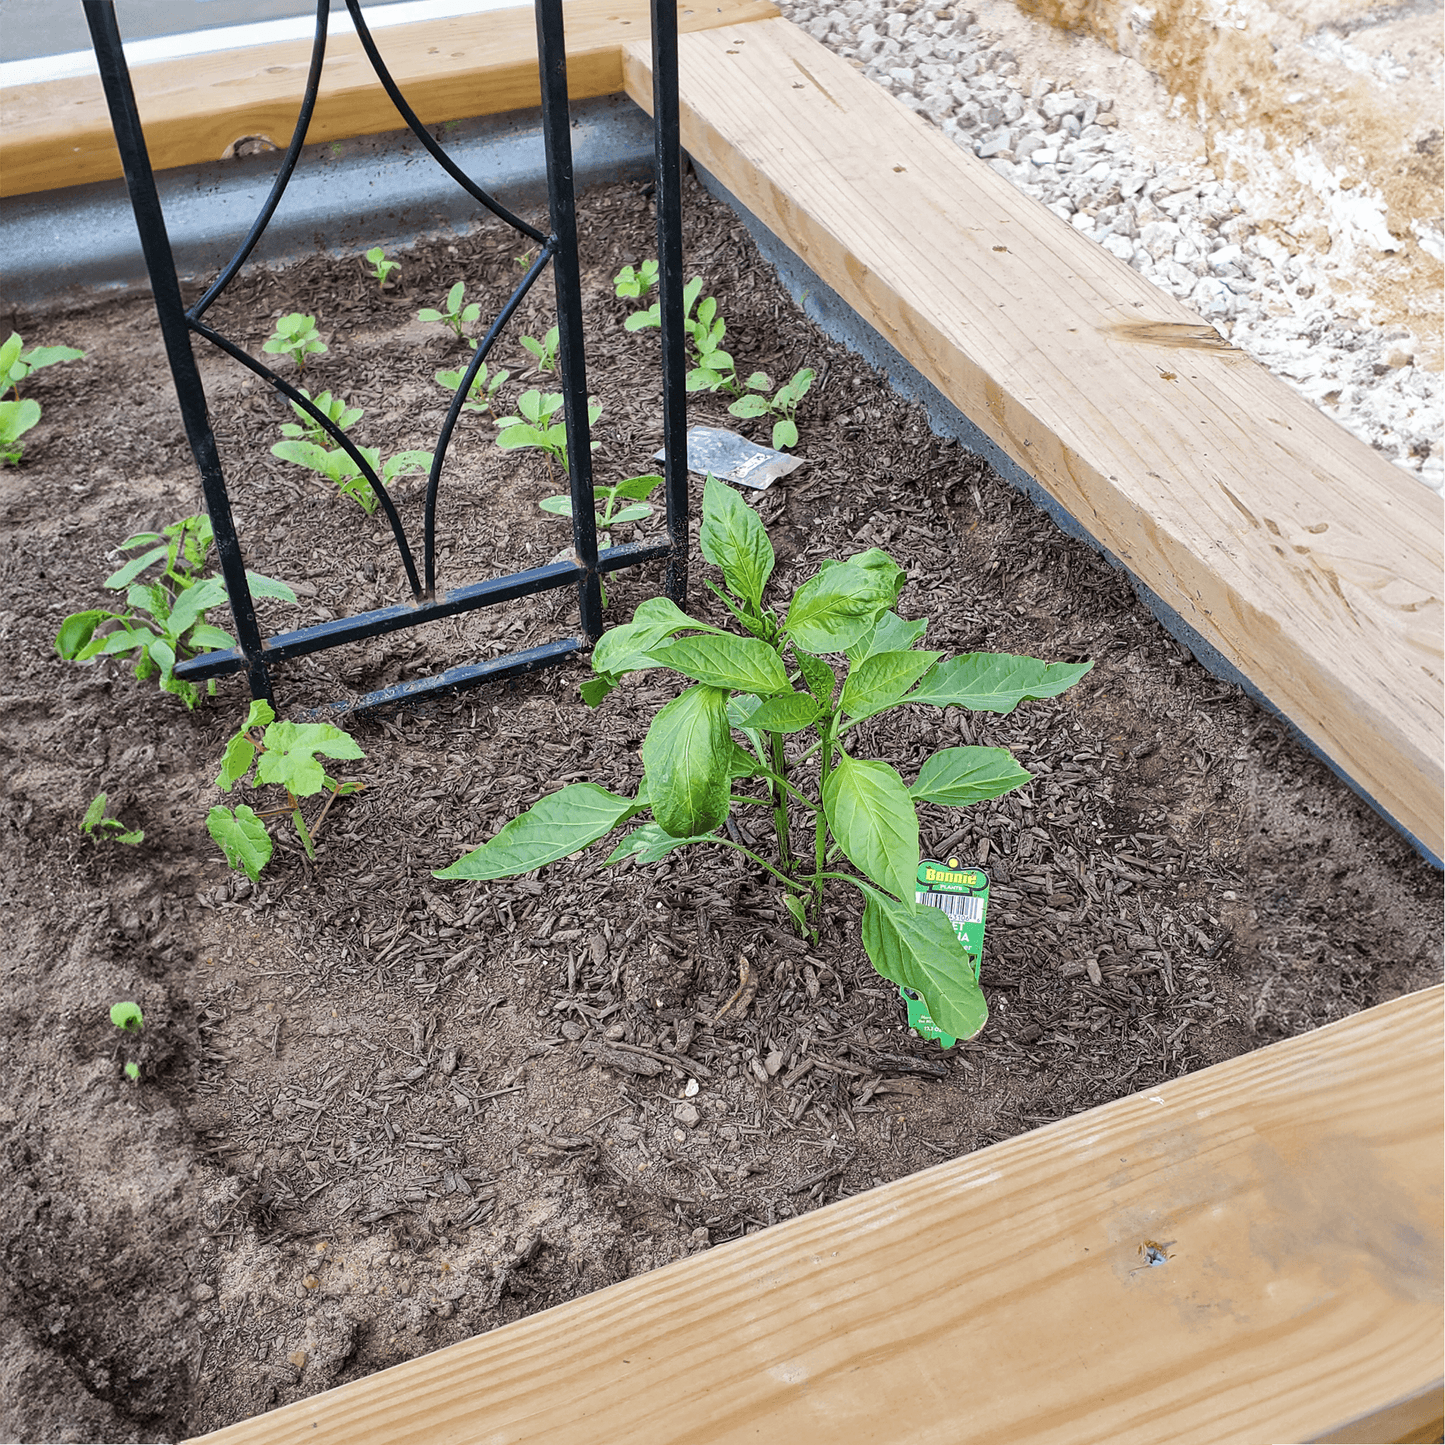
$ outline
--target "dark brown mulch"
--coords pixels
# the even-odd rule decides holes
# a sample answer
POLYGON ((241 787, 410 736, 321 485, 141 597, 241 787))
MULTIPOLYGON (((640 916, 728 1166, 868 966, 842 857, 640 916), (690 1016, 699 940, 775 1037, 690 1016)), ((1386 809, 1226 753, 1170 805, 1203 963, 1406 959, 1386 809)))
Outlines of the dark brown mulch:
MULTIPOLYGON (((811 331, 727 211, 690 187, 688 261, 720 299, 739 364, 783 375, 806 363, 821 377, 802 412, 804 467, 756 503, 778 548, 780 592, 828 557, 879 544, 910 569, 901 611, 930 618, 930 646, 1097 662, 1071 693, 1000 718, 913 709, 859 728, 859 750, 908 771, 940 744, 1004 744, 1038 777, 1027 789, 967 812, 924 808, 926 850, 984 864, 995 882, 984 978, 994 1017, 980 1040, 946 1054, 907 1035, 896 992, 866 965, 850 892, 831 898, 829 929, 816 945, 795 937, 769 883, 736 855, 702 851, 604 872, 599 850, 517 882, 455 886, 430 877, 559 780, 633 786, 648 717, 674 686, 644 675, 591 711, 576 698, 581 664, 400 714, 357 721, 366 791, 341 805, 312 868, 285 832, 259 889, 228 875, 203 826, 221 748, 245 708, 237 678, 194 715, 109 662, 82 669, 57 660, 50 645, 61 616, 100 601, 108 547, 200 505, 148 303, 134 299, 24 322, 27 338, 84 346, 88 359, 36 378, 46 417, 3 486, 6 955, 3 1210, 6 1439, 136 1440, 203 1431, 411 1357, 827 1202, 1437 981, 1441 944, 1439 876, 1260 710, 1164 636, 1115 573, 897 399, 855 356, 811 331), (137 849, 84 844, 75 824, 100 787, 147 840, 137 849), (127 997, 145 1009, 141 1085, 128 1086, 108 1005, 127 997), (736 1002, 741 957, 758 982, 736 1002)), ((391 450, 427 444, 446 399, 430 378, 464 353, 414 314, 457 278, 494 303, 516 275, 516 246, 491 227, 405 255, 401 294, 381 295, 355 262, 322 258, 247 281, 220 320, 255 345, 283 310, 316 312, 330 347, 310 379, 367 408, 355 436, 391 450)), ((297 583, 307 621, 401 599, 400 573, 382 525, 267 451, 285 411, 235 369, 203 360, 251 567, 297 583)), ((659 443, 655 337, 627 335, 607 278, 652 250, 650 204, 637 189, 608 188, 583 203, 591 381, 602 403, 600 478, 640 472, 659 443)), ((489 426, 469 421, 447 486, 444 586, 546 559, 568 543, 566 526, 534 506, 552 488, 543 462, 494 450, 489 426)), ((280 700, 294 708, 565 635, 576 623, 568 593, 300 661, 282 675, 280 700)), ((661 581, 650 568, 617 579, 610 617, 623 620, 661 581)), ((549 322, 542 291, 519 319, 535 335, 549 322)), ((693 418, 727 425, 721 404, 703 399, 693 418)), ((298 610, 267 603, 271 626, 294 625, 298 610)), ((693 609, 715 615, 696 579, 693 609)))

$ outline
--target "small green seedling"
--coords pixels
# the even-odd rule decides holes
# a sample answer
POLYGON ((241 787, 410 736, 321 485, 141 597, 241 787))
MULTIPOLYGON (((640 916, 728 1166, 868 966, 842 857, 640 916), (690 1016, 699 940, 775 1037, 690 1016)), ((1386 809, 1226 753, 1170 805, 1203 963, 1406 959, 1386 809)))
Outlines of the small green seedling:
POLYGON ((299 371, 304 372, 306 356, 327 352, 329 348, 320 338, 313 315, 292 313, 278 318, 273 334, 263 343, 263 351, 269 354, 291 356, 299 371))
POLYGON ((682 675, 687 687, 657 712, 641 747, 643 778, 636 797, 619 796, 593 783, 573 783, 549 795, 435 877, 484 880, 519 876, 586 847, 647 812, 653 817, 629 830, 606 863, 654 864, 678 848, 708 845, 738 850, 778 881, 789 916, 816 939, 824 916, 824 886, 839 881, 863 895, 862 947, 878 973, 920 996, 937 1027, 958 1040, 977 1036, 988 1012, 971 960, 944 911, 919 900, 920 802, 958 808, 995 798, 1030 782, 1030 775, 1004 748, 946 747, 932 753, 909 784, 887 762, 855 758, 847 735, 864 722, 901 707, 960 708, 1006 715, 1021 702, 1060 695, 1087 673, 1093 664, 1050 664, 1025 656, 973 653, 952 657, 919 648, 928 622, 905 620, 893 609, 907 575, 877 547, 820 566, 778 611, 763 605, 775 555, 761 521, 736 491, 707 477, 699 542, 703 557, 721 570, 723 588, 709 583, 744 635, 698 621, 662 597, 641 603, 632 622, 604 633, 591 654, 594 676, 581 686, 584 700, 595 707, 628 674, 662 668, 682 675), (772 818, 776 844, 771 861, 743 843, 729 817, 734 807, 758 808, 772 818), (812 838, 794 841, 792 823, 799 812, 812 824, 812 838))
POLYGON ((18 402, 20 396, 19 385, 34 371, 59 363, 84 358, 85 353, 74 348, 61 346, 36 346, 25 352, 21 336, 13 331, 0 348, 0 392, 10 388, 18 402))
MULTIPOLYGON (((369 479, 349 454, 339 449, 329 450, 311 441, 285 440, 271 446, 271 453, 281 459, 311 470, 334 484, 340 492, 357 502, 368 516, 374 514, 379 504, 379 498, 369 479)), ((411 449, 395 454, 383 464, 379 449, 362 446, 356 448, 385 486, 390 487, 399 477, 429 472, 434 453, 411 449)))
POLYGON ((553 325, 546 333, 541 342, 528 335, 520 336, 520 345, 534 357, 537 372, 555 372, 557 368, 557 353, 559 341, 559 328, 553 325))
POLYGON ((637 299, 643 297, 657 284, 659 275, 659 264, 657 260, 643 260, 636 268, 630 265, 624 266, 614 279, 615 295, 623 299, 637 299))
MULTIPOLYGON (((119 1001, 112 1005, 109 1014, 112 1024, 127 1034, 139 1034, 144 1026, 143 1012, 134 1001, 119 1001)), ((140 1065, 133 1061, 126 1061, 123 1069, 125 1076, 133 1082, 138 1082, 140 1075, 140 1065)))
POLYGON ((39 423, 43 411, 38 402, 31 398, 0 401, 0 462, 18 466, 26 446, 20 439, 39 423))
POLYGON ((423 307, 418 313, 418 320, 425 322, 437 322, 450 328, 459 339, 466 339, 464 327, 475 323, 480 318, 480 305, 474 302, 462 306, 466 283, 458 281, 449 289, 445 304, 445 311, 423 307))
POLYGON ((770 398, 756 393, 764 393, 771 388, 771 380, 765 372, 754 372, 747 380, 748 394, 742 396, 728 407, 729 413, 742 419, 771 415, 776 418, 772 431, 772 447, 778 451, 797 445, 798 431, 795 418, 798 403, 810 388, 814 375, 812 368, 801 369, 770 398))
MULTIPOLYGON (((665 479, 656 474, 634 477, 612 486, 594 487, 594 500, 602 505, 596 516, 596 526, 599 533, 598 551, 608 550, 614 545, 611 536, 611 527, 645 520, 654 514, 655 509, 647 500, 665 479), (618 502, 627 504, 619 507, 618 502)), ((567 494, 543 498, 538 505, 544 511, 569 518, 573 516, 572 499, 567 494)), ((603 605, 607 605, 606 588, 600 582, 603 605)))
MULTIPOLYGON (((202 698, 198 687, 173 675, 176 663, 206 651, 233 647, 234 639, 207 621, 207 611, 228 601, 222 577, 199 575, 214 540, 210 520, 204 514, 183 519, 158 533, 135 534, 119 545, 122 552, 144 549, 104 581, 108 590, 126 592, 128 607, 123 613, 97 608, 69 615, 62 623, 54 643, 62 658, 84 663, 104 655, 128 657, 141 681, 158 674, 161 690, 178 696, 192 710, 202 698), (162 570, 151 581, 142 580, 142 574, 159 564, 162 570)), ((252 595, 297 603, 296 595, 287 584, 247 571, 252 595)), ((215 682, 208 682, 208 695, 215 695, 215 682)))
POLYGON ((108 799, 107 793, 102 791, 90 803, 80 825, 80 830, 97 842, 107 840, 124 845, 138 845, 145 839, 144 830, 127 830, 119 820, 105 816, 108 799))
POLYGON ((314 843, 335 800, 362 790, 363 784, 354 781, 340 782, 327 775, 317 758, 362 759, 365 753, 348 733, 329 724, 299 724, 276 720, 273 709, 264 701, 252 701, 243 727, 229 742, 215 784, 227 793, 255 768, 252 786, 278 785, 286 791, 287 804, 258 814, 245 804, 232 808, 217 804, 208 814, 207 829, 225 854, 229 866, 243 870, 254 884, 273 854, 273 843, 263 819, 287 813, 309 858, 316 859, 314 843), (324 792, 329 794, 315 822, 307 825, 300 801, 324 792))
MULTIPOLYGON (((491 413, 495 419, 494 400, 499 389, 510 377, 510 371, 503 368, 489 374, 487 364, 482 362, 470 386, 467 400, 462 403, 462 410, 491 413)), ((460 370, 438 370, 435 374, 436 382, 454 394, 461 385, 465 373, 460 370)))
MULTIPOLYGON (((280 427, 284 438, 296 440, 305 440, 323 448, 332 448, 334 444, 331 435, 299 403, 291 402, 292 410, 300 420, 300 424, 287 422, 280 427)), ((349 406, 342 398, 326 391, 315 397, 304 387, 299 389, 339 430, 346 431, 365 414, 363 409, 349 406)))
POLYGON ((520 253, 512 258, 514 266, 521 271, 527 271, 538 253, 536 248, 530 248, 520 253))
MULTIPOLYGON (((522 392, 517 401, 519 415, 498 418, 499 433, 495 443, 503 450, 539 448, 566 473, 568 469, 568 442, 565 421, 553 420, 563 409, 562 394, 530 390, 522 392)), ((589 427, 595 425, 602 412, 602 405, 589 397, 588 416, 589 427)), ((594 451, 600 443, 593 441, 591 445, 594 451)))
MULTIPOLYGON (((688 392, 715 392, 721 390, 732 396, 738 396, 742 389, 737 380, 734 359, 721 345, 727 329, 714 297, 700 298, 703 285, 702 277, 693 277, 684 288, 684 324, 692 351, 691 363, 685 380, 688 392)), ((661 327, 661 299, 646 308, 635 312, 624 320, 624 329, 632 332, 661 327)))
POLYGON ((367 250, 365 254, 366 260, 371 263, 373 269, 369 273, 378 283, 380 289, 384 289, 390 282, 390 276, 401 268, 401 263, 387 259, 383 248, 378 245, 367 250))

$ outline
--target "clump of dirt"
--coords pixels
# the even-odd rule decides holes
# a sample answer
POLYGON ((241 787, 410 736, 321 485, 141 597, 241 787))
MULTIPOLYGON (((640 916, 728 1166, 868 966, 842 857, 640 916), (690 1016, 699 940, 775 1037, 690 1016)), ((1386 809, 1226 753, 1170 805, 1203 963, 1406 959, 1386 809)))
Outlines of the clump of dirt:
MULTIPOLYGON (((136 299, 45 318, 45 340, 83 346, 87 359, 36 377, 46 412, 22 467, 0 473, 0 514, 11 681, 3 701, 6 1068, 0 1138, 12 1184, 0 1204, 6 1338, 0 1430, 8 1439, 139 1440, 211 1429, 458 1340, 718 1242, 1437 981, 1441 879, 1264 712, 1204 671, 1148 617, 1125 581, 892 394, 859 359, 811 330, 727 211, 689 184, 687 260, 719 299, 740 367, 819 372, 800 418, 805 467, 754 501, 775 542, 780 596, 828 558, 877 544, 908 568, 903 615, 930 618, 929 646, 1095 662, 1073 691, 1002 718, 912 709, 857 728, 857 751, 910 771, 942 744, 1003 744, 1036 776, 1030 787, 967 812, 924 806, 924 851, 984 866, 994 882, 983 977, 993 1017, 980 1039, 945 1053, 908 1034, 899 997, 861 953, 857 904, 841 890, 818 941, 796 937, 768 879, 740 855, 694 850, 649 867, 601 868, 601 848, 511 882, 455 885, 431 877, 546 791, 568 780, 632 789, 648 720, 675 684, 645 673, 590 710, 577 697, 580 662, 401 713, 355 718, 365 791, 337 805, 313 866, 285 827, 259 887, 228 873, 203 824, 222 747, 246 709, 239 677, 192 714, 110 661, 81 669, 55 657, 51 640, 64 614, 98 602, 114 544, 200 506, 150 308, 136 299), (95 846, 76 827, 101 786, 144 844, 95 846), (123 997, 145 1010, 144 1033, 122 1037, 106 1014, 123 997)), ((516 273, 511 237, 487 225, 405 256, 404 291, 382 294, 357 263, 323 258, 245 279, 217 319, 254 345, 284 311, 315 313, 330 347, 307 378, 367 409, 354 434, 387 451, 427 445, 447 399, 431 377, 466 353, 445 331, 412 320, 456 279, 494 306, 516 273)), ((273 629, 406 599, 385 526, 268 452, 288 409, 210 357, 204 368, 249 565, 295 584, 301 607, 266 604, 273 629)), ((644 471, 659 442, 656 339, 629 334, 607 278, 653 250, 648 193, 616 186, 582 198, 590 379, 601 402, 599 477, 644 471)), ((483 417, 464 429, 443 496, 445 586, 547 559, 569 538, 535 503, 556 486, 542 460, 497 452, 483 417)), ((571 594, 556 593, 295 662, 278 675, 283 712, 568 634, 577 625, 571 594)), ((662 585, 651 566, 609 582, 615 622, 662 585)), ((541 383, 511 332, 497 360, 515 371, 503 399, 541 383)), ((694 614, 724 624, 699 564, 690 591, 694 614)), ((694 398, 694 420, 735 426, 718 399, 694 398)), ((537 336, 551 319, 539 293, 517 323, 537 336)))

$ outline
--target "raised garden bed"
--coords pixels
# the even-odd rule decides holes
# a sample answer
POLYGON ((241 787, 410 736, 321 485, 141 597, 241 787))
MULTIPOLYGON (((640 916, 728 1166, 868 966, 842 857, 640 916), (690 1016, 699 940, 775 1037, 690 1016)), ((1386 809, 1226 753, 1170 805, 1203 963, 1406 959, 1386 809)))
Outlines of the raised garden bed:
MULTIPOLYGON (((769 885, 724 857, 601 872, 594 855, 515 884, 444 885, 429 877, 552 784, 577 777, 626 788, 658 687, 645 678, 588 711, 575 696, 581 667, 353 727, 368 756, 313 869, 286 841, 258 890, 235 885, 203 829, 220 751, 245 706, 237 678, 194 715, 109 664, 74 670, 50 650, 60 617, 100 600, 108 547, 198 505, 147 301, 48 316, 44 340, 84 347, 88 358, 36 379, 47 412, 23 467, 3 472, 14 687, 7 702, 11 1064, 6 1085, 5 1306, 20 1344, 6 1360, 4 1433, 17 1438, 138 1440, 215 1428, 456 1341, 782 1220, 1437 981, 1440 877, 1273 720, 1166 638, 1115 573, 971 456, 941 440, 858 359, 807 325, 725 209, 690 185, 687 263, 719 298, 739 360, 782 374, 807 363, 821 374, 802 415, 805 466, 760 501, 787 585, 827 557, 879 544, 911 571, 899 610, 928 618, 934 646, 1097 662, 1075 690, 1000 720, 916 709, 869 740, 905 773, 943 740, 1007 745, 1039 778, 1029 789, 965 813, 925 808, 925 850, 985 863, 996 883, 984 979, 995 1017, 981 1039, 945 1056, 905 1034, 896 995, 865 963, 847 895, 817 951, 793 936, 769 885), (92 847, 74 829, 100 787, 146 843, 92 847), (143 1005, 139 1087, 122 1077, 126 1047, 105 1015, 119 997, 143 1005), (762 975, 750 1006, 717 1015, 736 987, 739 953, 762 975)), ((513 248, 486 230, 405 255, 402 293, 383 296, 354 261, 317 260, 257 279, 231 303, 258 341, 280 312, 315 312, 331 347, 314 376, 368 410, 355 433, 388 451, 425 443, 446 398, 430 377, 460 355, 443 330, 413 320, 457 278, 490 295, 515 275, 513 248)), ((396 572, 378 524, 321 484, 267 456, 285 412, 235 372, 204 363, 251 567, 298 584, 307 621, 394 599, 396 572)), ((655 342, 625 333, 608 278, 651 250, 651 211, 641 190, 617 187, 584 198, 582 240, 601 480, 641 471, 658 444, 655 342)), ((288 667, 280 690, 291 708, 565 632, 571 598, 555 595, 288 667)), ((553 556, 567 533, 534 505, 551 487, 544 464, 501 455, 480 422, 456 459, 451 567, 463 578, 553 556)), ((613 617, 624 619, 659 583, 641 572, 612 586, 613 617)), ((693 419, 726 423, 721 406, 703 402, 693 419)), ((518 328, 539 335, 548 317, 532 309, 518 328)))

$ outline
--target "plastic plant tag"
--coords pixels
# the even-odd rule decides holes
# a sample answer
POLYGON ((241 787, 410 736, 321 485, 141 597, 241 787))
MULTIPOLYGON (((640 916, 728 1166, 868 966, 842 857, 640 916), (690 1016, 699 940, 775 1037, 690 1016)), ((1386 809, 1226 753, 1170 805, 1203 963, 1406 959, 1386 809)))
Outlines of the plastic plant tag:
MULTIPOLYGON (((918 887, 915 897, 918 904, 939 908, 948 918, 961 945, 967 954, 975 982, 979 980, 990 882, 982 869, 963 867, 956 856, 944 862, 926 859, 921 861, 917 876, 918 887)), ((921 996, 900 985, 900 992, 907 1008, 909 1028, 923 1038, 936 1040, 942 1048, 950 1048, 958 1041, 940 1029, 931 1018, 921 996)))
MULTIPOLYGON (((693 425, 687 432, 688 470, 699 475, 713 474, 717 478, 765 491, 772 482, 794 471, 805 460, 751 442, 737 433, 724 429, 693 425)), ((665 451, 659 450, 653 460, 661 462, 665 460, 665 451)))

